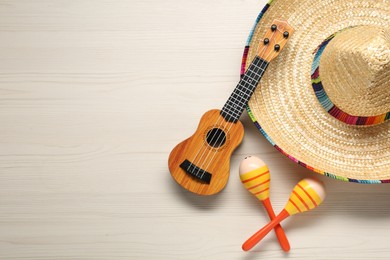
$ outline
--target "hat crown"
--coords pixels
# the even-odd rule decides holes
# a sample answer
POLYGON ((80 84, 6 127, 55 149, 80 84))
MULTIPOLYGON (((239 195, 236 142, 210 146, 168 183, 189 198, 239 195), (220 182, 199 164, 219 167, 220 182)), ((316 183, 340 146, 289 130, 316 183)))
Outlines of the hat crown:
MULTIPOLYGON (((377 31, 390 28, 390 0, 346 0, 342 1, 328 0, 272 0, 267 4, 256 23, 255 31, 249 35, 249 45, 244 48, 243 63, 248 65, 255 56, 255 51, 261 36, 275 17, 287 20, 296 30, 280 56, 270 64, 261 82, 261 88, 257 88, 248 104, 249 115, 261 134, 279 151, 295 162, 315 172, 340 180, 364 183, 390 183, 390 112, 380 116, 362 117, 347 114, 336 106, 327 94, 322 79, 329 73, 335 73, 324 66, 323 57, 328 48, 341 35, 359 27, 352 37, 348 37, 348 43, 341 41, 337 45, 343 44, 354 46, 341 51, 354 60, 364 60, 364 66, 369 69, 371 77, 354 72, 352 79, 359 78, 369 79, 376 75, 382 76, 382 81, 377 79, 369 89, 373 89, 381 82, 389 83, 390 70, 386 62, 380 63, 381 59, 388 60, 388 38, 390 34, 377 31), (379 36, 380 42, 375 45, 375 52, 367 46, 379 36), (376 26, 375 30, 370 30, 369 36, 364 31, 363 26, 376 26), (355 38, 363 40, 352 45, 355 38), (380 72, 376 73, 376 63, 380 72), (365 47, 366 51, 357 50, 365 47), (372 56, 374 61, 367 59, 372 56), (382 43, 387 41, 387 47, 382 43)), ((329 69, 340 70, 336 62, 330 64, 329 69)), ((350 79, 341 73, 333 74, 340 79, 350 79)), ((390 95, 388 91, 377 97, 390 95)), ((358 73, 364 69, 356 69, 358 73)), ((337 81, 337 85, 344 85, 337 81)))
POLYGON ((338 33, 325 49, 320 60, 320 74, 324 89, 332 102, 342 110, 352 115, 361 116, 374 116, 380 114, 387 113, 390 109, 390 29, 372 26, 358 26, 346 29, 338 33))

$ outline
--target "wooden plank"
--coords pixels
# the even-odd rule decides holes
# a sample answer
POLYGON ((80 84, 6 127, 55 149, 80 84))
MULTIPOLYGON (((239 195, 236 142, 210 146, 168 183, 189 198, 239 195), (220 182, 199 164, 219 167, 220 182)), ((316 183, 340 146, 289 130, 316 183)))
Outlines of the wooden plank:
MULTIPOLYGON (((192 134, 204 112, 213 108, 221 108, 238 81, 243 47, 250 29, 265 1, 226 1, 130 0, 126 1, 0 0, 0 259, 230 259, 253 258, 284 259, 284 255, 272 233, 252 252, 241 252, 241 245, 251 234, 267 222, 267 216, 261 205, 241 184, 238 175, 238 164, 246 155, 253 154, 262 158, 269 166, 271 173, 271 199, 276 212, 282 209, 294 184, 305 176, 318 176, 295 164, 276 151, 257 131, 246 115, 242 117, 246 132, 243 143, 232 156, 230 180, 222 193, 209 197, 198 197, 184 190, 172 180, 167 166, 168 154, 177 143, 192 134)), ((290 259, 388 259, 390 255, 388 243, 390 208, 390 190, 387 185, 360 185, 344 183, 319 176, 327 184, 328 196, 323 205, 313 211, 292 217, 283 224, 291 245, 290 259)))

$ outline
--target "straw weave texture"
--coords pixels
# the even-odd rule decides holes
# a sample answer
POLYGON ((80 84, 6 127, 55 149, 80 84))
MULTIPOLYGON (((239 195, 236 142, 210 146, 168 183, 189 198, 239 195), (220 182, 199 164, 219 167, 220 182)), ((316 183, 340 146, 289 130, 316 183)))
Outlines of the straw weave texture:
POLYGON ((390 72, 390 32, 389 28, 378 27, 374 26, 356 26, 358 27, 348 28, 339 33, 327 46, 322 55, 320 64, 321 72, 321 80, 327 94, 335 105, 350 114, 360 116, 375 116, 390 111, 390 96, 389 92, 390 72))
MULTIPOLYGON (((311 68, 313 60, 313 53, 319 45, 329 36, 351 26, 374 26, 378 28, 390 28, 390 1, 384 0, 359 1, 355 0, 336 1, 332 0, 311 1, 307 0, 274 0, 255 29, 250 45, 247 61, 251 61, 256 55, 255 51, 260 40, 274 19, 285 19, 296 30, 284 49, 275 60, 271 62, 260 83, 249 103, 249 107, 254 117, 271 142, 281 148, 285 153, 322 173, 327 173, 346 178, 361 180, 390 180, 390 126, 389 121, 374 126, 358 126, 346 124, 329 115, 317 100, 311 85, 311 68)), ((389 84, 387 80, 385 87, 388 97, 389 93, 389 84)), ((389 104, 385 102, 384 106, 378 110, 387 109, 389 104)), ((364 65, 361 72, 365 73, 367 66, 364 65)), ((378 112, 375 108, 367 114, 378 112)), ((365 109, 357 112, 368 112, 365 109)), ((387 66, 384 71, 389 73, 387 66)))

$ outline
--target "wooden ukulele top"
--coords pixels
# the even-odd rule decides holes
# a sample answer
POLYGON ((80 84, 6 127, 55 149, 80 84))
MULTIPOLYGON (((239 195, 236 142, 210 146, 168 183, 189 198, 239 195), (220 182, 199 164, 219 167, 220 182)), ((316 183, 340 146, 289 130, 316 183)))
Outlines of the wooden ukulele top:
POLYGON ((230 157, 232 153, 241 142, 244 132, 243 127, 239 119, 246 105, 257 86, 270 61, 272 61, 284 47, 293 30, 287 22, 275 20, 267 31, 262 41, 259 45, 256 56, 221 110, 212 110, 204 114, 195 133, 189 138, 178 144, 172 151, 169 157, 168 164, 170 172, 175 181, 186 189, 194 193, 202 195, 209 195, 217 193, 224 188, 228 180, 230 171, 230 157))

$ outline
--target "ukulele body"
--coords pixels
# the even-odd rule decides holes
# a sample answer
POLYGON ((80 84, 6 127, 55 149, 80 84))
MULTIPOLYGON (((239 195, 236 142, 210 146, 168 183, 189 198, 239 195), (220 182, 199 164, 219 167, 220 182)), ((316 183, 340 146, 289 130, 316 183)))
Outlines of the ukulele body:
POLYGON ((212 195, 222 190, 225 186, 228 180, 230 171, 230 156, 242 141, 244 133, 244 127, 240 121, 236 121, 235 123, 226 121, 224 117, 220 114, 221 110, 214 109, 207 112, 203 115, 196 131, 192 136, 177 145, 171 152, 169 156, 168 163, 170 172, 175 181, 187 190, 200 195, 212 195))
POLYGON ((294 29, 285 21, 280 21, 275 19, 272 24, 266 32, 263 40, 259 41, 256 51, 256 55, 242 76, 233 92, 221 110, 211 110, 205 113, 201 119, 196 132, 190 137, 177 145, 169 155, 168 164, 170 172, 175 181, 187 190, 200 195, 211 195, 216 193, 223 189, 228 181, 230 170, 230 157, 233 152, 241 142, 244 134, 244 129, 239 119, 253 93, 261 79, 270 61, 277 57, 279 53, 284 47, 287 41, 294 29))

